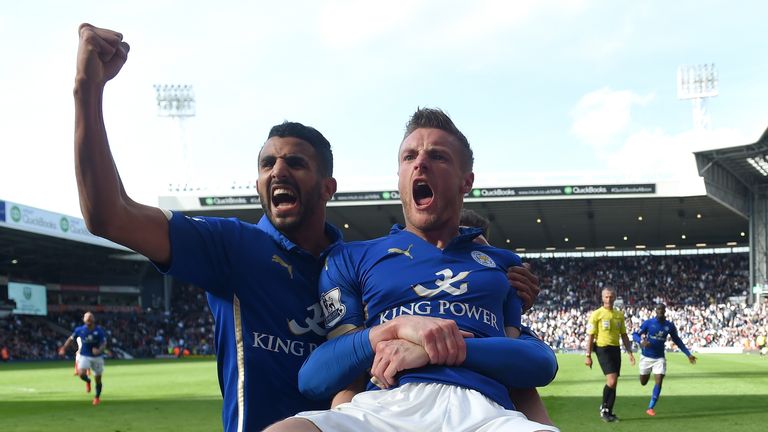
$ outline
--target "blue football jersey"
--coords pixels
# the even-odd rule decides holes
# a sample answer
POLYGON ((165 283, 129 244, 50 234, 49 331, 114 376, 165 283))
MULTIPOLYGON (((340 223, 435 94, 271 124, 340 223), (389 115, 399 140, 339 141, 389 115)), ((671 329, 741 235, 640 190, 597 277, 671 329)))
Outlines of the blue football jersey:
MULTIPOLYGON (((520 327, 521 313, 521 302, 515 289, 510 287, 506 274, 507 267, 521 264, 520 258, 510 251, 477 244, 472 241, 481 231, 476 229, 465 229, 442 250, 395 224, 389 236, 369 241, 348 243, 333 250, 321 275, 320 292, 326 326, 330 331, 341 326, 373 327, 402 315, 421 315, 455 320, 460 329, 471 332, 477 337, 505 337, 505 327, 520 327)), ((428 366, 421 368, 404 371, 398 376, 399 383, 418 382, 438 382, 476 389, 507 408, 513 407, 506 388, 495 380, 468 369, 460 367, 428 366)))
MULTIPOLYGON (((273 422, 305 410, 328 409, 329 401, 314 401, 302 396, 298 390, 297 377, 298 371, 309 353, 325 340, 321 309, 317 296, 318 277, 325 257, 316 258, 290 241, 272 226, 265 216, 255 225, 233 219, 190 217, 175 212, 170 221, 170 233, 172 261, 168 273, 184 281, 200 286, 206 290, 210 308, 215 319, 214 333, 219 384, 224 400, 222 417, 225 431, 261 430, 273 422)), ((328 251, 342 240, 340 231, 326 224, 326 234, 334 240, 328 251)))
POLYGON ((78 353, 82 356, 95 357, 102 357, 104 354, 94 355, 93 352, 93 348, 98 348, 106 339, 106 332, 99 326, 94 326, 93 330, 88 329, 87 325, 82 325, 75 328, 71 336, 75 341, 79 337, 82 341, 82 345, 78 353))
POLYGON ((666 320, 662 323, 655 317, 644 321, 638 331, 638 335, 646 334, 649 343, 642 351, 643 356, 653 358, 660 358, 665 357, 665 344, 668 336, 670 336, 675 344, 688 356, 690 356, 690 352, 679 337, 675 326, 671 321, 666 320))

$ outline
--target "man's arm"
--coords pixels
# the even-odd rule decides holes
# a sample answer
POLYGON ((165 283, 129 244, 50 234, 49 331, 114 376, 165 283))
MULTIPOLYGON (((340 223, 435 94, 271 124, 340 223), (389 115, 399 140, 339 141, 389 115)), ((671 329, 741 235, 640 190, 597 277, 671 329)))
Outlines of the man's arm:
POLYGON ((540 292, 539 282, 539 278, 530 271, 530 264, 524 262, 522 266, 512 266, 507 269, 507 275, 510 285, 517 290, 518 295, 522 301, 523 311, 527 311, 531 309, 540 292))
POLYGON ((299 389, 305 396, 316 399, 329 398, 346 388, 351 383, 373 366, 376 353, 375 348, 383 342, 394 340, 408 341, 422 348, 430 360, 434 357, 436 364, 454 365, 464 361, 465 353, 464 337, 472 335, 466 332, 461 332, 453 321, 438 318, 403 315, 375 327, 359 331, 351 331, 334 338, 320 345, 307 359, 299 372, 299 389))
POLYGON ((594 344, 594 340, 595 336, 594 334, 589 334, 587 339, 586 348, 586 352, 585 365, 589 367, 591 370, 593 362, 591 356, 592 354, 592 348, 594 344))
POLYGON ((74 340, 73 336, 71 334, 60 348, 59 347, 58 353, 60 356, 64 356, 68 347, 74 340))
POLYGON ((510 391, 510 397, 516 409, 524 414, 530 420, 540 423, 550 425, 554 425, 536 388, 521 389, 513 388, 510 391))
POLYGON ((92 354, 96 356, 101 355, 105 350, 107 344, 107 340, 106 335, 103 335, 102 338, 101 342, 97 348, 92 349, 92 354))
POLYGON ((635 359, 633 354, 631 342, 627 334, 622 332, 621 336, 625 349, 627 351, 630 361, 630 363, 633 367, 635 364, 635 359))
POLYGON ((88 24, 82 24, 79 29, 79 42, 74 92, 75 106, 75 166, 81 210, 88 228, 93 234, 106 238, 130 248, 160 264, 168 264, 170 260, 170 247, 167 216, 159 209, 137 203, 130 198, 125 191, 109 147, 102 109, 103 90, 106 82, 115 77, 125 63, 129 49, 128 44, 122 41, 122 35, 110 30, 98 28, 88 24))
POLYGON ((637 343, 640 347, 644 348, 650 343, 646 340, 642 336, 647 334, 647 320, 641 324, 640 329, 632 333, 632 340, 637 343))
MULTIPOLYGON (((558 365, 554 352, 547 344, 527 332, 523 332, 518 338, 504 337, 494 337, 474 338, 466 340, 467 358, 461 366, 471 369, 488 376, 508 387, 524 388, 545 386, 555 378, 558 369, 558 365)), ((508 327, 507 334, 511 333, 512 328, 508 327)))
POLYGON ((675 327, 671 327, 670 336, 672 340, 680 349, 687 357, 691 364, 695 364, 697 359, 695 356, 693 356, 682 340, 679 336, 675 327))

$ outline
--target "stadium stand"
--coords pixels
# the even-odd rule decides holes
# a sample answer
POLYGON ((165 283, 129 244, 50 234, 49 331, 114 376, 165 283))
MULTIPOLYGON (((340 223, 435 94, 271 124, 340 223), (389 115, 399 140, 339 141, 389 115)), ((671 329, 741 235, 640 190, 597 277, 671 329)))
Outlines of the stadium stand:
MULTIPOLYGON (((581 258, 554 258, 531 260, 535 272, 540 276, 542 291, 537 303, 523 319, 546 341, 556 349, 564 352, 584 349, 585 319, 587 312, 598 306, 600 288, 608 282, 618 289, 619 303, 626 312, 630 329, 637 328, 643 320, 653 315, 653 304, 660 302, 668 304, 668 315, 678 326, 681 336, 692 350, 716 347, 740 348, 748 351, 757 350, 757 338, 768 331, 768 304, 747 305, 748 281, 748 255, 744 253, 730 254, 581 258)), ((178 284, 173 286, 171 308, 169 313, 150 307, 130 312, 99 312, 98 322, 108 331, 109 349, 111 357, 148 357, 188 355, 213 355, 213 321, 203 291, 193 286, 178 284)), ((0 344, 8 347, 12 360, 55 359, 57 347, 81 320, 82 310, 50 312, 47 317, 13 316, 0 320, 0 344)))

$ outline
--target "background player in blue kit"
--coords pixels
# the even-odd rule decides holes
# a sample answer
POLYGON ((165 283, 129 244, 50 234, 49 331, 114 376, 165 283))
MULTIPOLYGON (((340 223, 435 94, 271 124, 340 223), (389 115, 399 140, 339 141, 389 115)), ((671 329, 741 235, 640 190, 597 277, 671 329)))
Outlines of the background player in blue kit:
POLYGON ((70 345, 79 338, 82 342, 78 349, 77 366, 81 378, 86 384, 86 392, 91 393, 91 381, 88 375, 88 370, 92 370, 96 385, 95 396, 93 400, 93 405, 99 405, 102 388, 102 376, 104 368, 104 361, 103 354, 106 347, 107 340, 105 331, 99 326, 95 324, 96 320, 94 314, 90 312, 86 312, 83 317, 84 325, 76 327, 73 332, 59 349, 59 354, 63 356, 70 345))
MULTIPOLYGON (((321 277, 320 291, 326 326, 332 339, 314 352, 299 374, 300 387, 308 394, 321 397, 339 391, 369 369, 373 378, 365 391, 330 411, 306 412, 269 429, 273 431, 299 430, 346 431, 369 430, 435 431, 440 430, 558 430, 551 426, 530 421, 513 409, 508 387, 532 387, 545 385, 553 379, 557 366, 553 350, 533 337, 514 338, 520 334, 521 302, 507 282, 505 268, 520 265, 520 259, 514 253, 474 242, 481 229, 459 227, 459 214, 465 194, 473 187, 472 152, 466 139, 447 116, 439 110, 421 109, 412 116, 399 152, 399 190, 407 226, 394 225, 388 237, 342 245, 331 252, 321 277), (389 327, 394 318, 431 316, 456 326, 470 339, 450 341, 466 345, 465 356, 445 356, 422 349, 420 341, 391 337, 389 327)), ((352 387, 336 396, 344 399, 360 389, 352 387)))
MULTIPOLYGON (((325 205, 336 190, 330 144, 319 131, 298 123, 285 123, 273 127, 259 154, 257 186, 265 216, 255 225, 232 219, 190 217, 137 203, 127 196, 112 156, 103 119, 102 98, 105 84, 117 75, 127 59, 129 47, 117 32, 84 24, 80 26, 75 89, 75 163, 81 209, 90 232, 135 250, 149 258, 163 271, 204 288, 214 317, 218 376, 223 399, 222 418, 225 431, 258 430, 275 421, 303 410, 327 408, 331 401, 310 399, 298 392, 297 371, 311 351, 326 339, 317 292, 317 282, 326 254, 341 241, 340 231, 325 222, 325 205)), ((396 336, 401 330, 423 335, 426 348, 456 356, 456 346, 446 347, 445 337, 457 337, 458 330, 395 319, 391 328, 396 336)), ((527 278, 531 273, 518 267, 516 277, 527 278)))
POLYGON ((639 364, 640 382, 643 386, 649 381, 650 373, 654 372, 655 382, 651 399, 646 413, 651 416, 655 416, 655 406, 660 396, 663 380, 666 374, 665 345, 668 335, 686 356, 691 364, 696 364, 697 357, 693 356, 680 338, 674 324, 666 318, 666 307, 663 303, 655 307, 656 317, 644 321, 639 329, 632 334, 633 340, 640 345, 642 354, 639 364))

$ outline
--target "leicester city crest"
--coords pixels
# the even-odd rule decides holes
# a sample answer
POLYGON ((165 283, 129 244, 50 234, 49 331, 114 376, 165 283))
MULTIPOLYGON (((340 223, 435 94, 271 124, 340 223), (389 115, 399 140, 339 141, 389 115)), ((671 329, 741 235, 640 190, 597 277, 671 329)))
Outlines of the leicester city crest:
POLYGON ((471 255, 474 260, 480 264, 487 267, 494 268, 496 267, 496 263, 486 254, 480 251, 472 251, 471 255))

